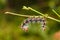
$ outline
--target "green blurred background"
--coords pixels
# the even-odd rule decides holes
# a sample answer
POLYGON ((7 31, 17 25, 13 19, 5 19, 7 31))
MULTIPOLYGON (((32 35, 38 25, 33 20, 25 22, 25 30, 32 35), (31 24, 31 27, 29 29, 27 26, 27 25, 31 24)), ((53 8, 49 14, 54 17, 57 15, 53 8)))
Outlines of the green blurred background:
POLYGON ((25 17, 21 17, 13 15, 5 14, 3 14, 7 11, 13 12, 19 14, 32 15, 39 15, 40 17, 40 15, 30 10, 29 11, 25 10, 22 9, 23 6, 32 7, 32 8, 37 10, 38 11, 42 12, 43 14, 47 14, 52 17, 60 20, 60 19, 57 15, 53 13, 51 9, 55 9, 59 15, 60 13, 60 0, 0 0, 0 40, 53 40, 53 37, 54 33, 59 31, 60 29, 60 23, 49 19, 46 19, 47 25, 46 23, 47 27, 47 28, 45 32, 42 32, 42 30, 37 30, 38 27, 39 29, 39 24, 37 23, 33 23, 35 24, 31 23, 29 24, 30 28, 31 28, 29 32, 24 32, 20 27, 21 23, 26 19, 25 17), (33 28, 32 29, 32 27, 33 27, 33 28))

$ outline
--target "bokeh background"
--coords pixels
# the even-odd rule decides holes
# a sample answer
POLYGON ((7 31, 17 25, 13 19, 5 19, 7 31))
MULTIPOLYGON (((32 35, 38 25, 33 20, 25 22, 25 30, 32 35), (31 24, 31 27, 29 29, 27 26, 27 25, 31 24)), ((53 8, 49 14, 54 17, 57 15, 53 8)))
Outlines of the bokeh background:
POLYGON ((25 10, 22 9, 23 6, 32 7, 32 8, 37 10, 38 11, 39 11, 44 14, 47 14, 52 17, 60 20, 60 19, 57 15, 52 12, 52 9, 56 10, 57 13, 60 14, 60 0, 0 0, 0 40, 60 40, 60 23, 52 20, 50 19, 46 19, 47 25, 46 23, 47 27, 47 28, 45 32, 42 32, 42 30, 37 30, 38 27, 39 29, 39 24, 38 23, 34 23, 33 25, 33 23, 29 24, 30 28, 31 28, 29 32, 24 32, 20 27, 21 23, 26 19, 25 17, 21 17, 13 15, 5 14, 3 14, 7 11, 13 12, 18 14, 31 15, 39 15, 40 17, 40 14, 38 14, 30 10, 29 11, 25 10))

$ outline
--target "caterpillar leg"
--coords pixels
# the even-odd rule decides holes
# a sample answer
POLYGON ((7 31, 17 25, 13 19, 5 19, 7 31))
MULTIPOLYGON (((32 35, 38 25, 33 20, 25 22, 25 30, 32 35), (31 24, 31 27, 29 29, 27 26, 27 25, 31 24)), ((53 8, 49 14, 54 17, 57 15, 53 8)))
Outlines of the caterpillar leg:
POLYGON ((26 33, 28 30, 28 26, 24 26, 23 29, 26 33))
POLYGON ((47 30, 46 29, 46 27, 42 28, 43 31, 47 30))

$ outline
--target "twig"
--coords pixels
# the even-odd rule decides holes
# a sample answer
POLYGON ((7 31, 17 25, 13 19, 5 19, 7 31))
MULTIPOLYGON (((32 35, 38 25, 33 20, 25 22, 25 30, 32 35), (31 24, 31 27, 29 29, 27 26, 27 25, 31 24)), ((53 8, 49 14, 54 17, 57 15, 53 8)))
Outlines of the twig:
POLYGON ((14 15, 25 17, 37 17, 39 16, 34 16, 26 15, 18 14, 10 12, 5 12, 5 14, 9 14, 14 15))
POLYGON ((30 10, 31 10, 41 15, 46 17, 47 18, 51 19, 55 21, 60 22, 60 20, 54 18, 49 16, 47 16, 42 13, 41 13, 38 11, 30 7, 23 6, 23 9, 30 10))
POLYGON ((39 14, 43 15, 45 15, 41 13, 30 7, 23 6, 22 10, 23 9, 27 10, 31 10, 39 14))
MULTIPOLYGON (((34 9, 33 9, 30 7, 26 8, 28 7, 24 6, 23 9, 31 10, 47 18, 51 19, 55 21, 60 22, 60 20, 54 18, 49 16, 47 16, 42 13, 41 13, 38 11, 34 9)), ((33 17, 35 16, 26 15, 18 14, 10 12, 5 12, 5 14, 10 14, 19 16, 28 17, 33 17)), ((36 15, 35 17, 37 17, 36 15)))
MULTIPOLYGON (((10 12, 5 12, 5 14, 10 14, 19 16, 26 17, 33 17, 35 16, 23 15, 10 12)), ((58 22, 60 22, 60 20, 58 20, 54 18, 47 16, 49 17, 44 16, 47 18, 54 20, 58 22)), ((36 15, 35 17, 37 17, 36 15)))
POLYGON ((59 18, 60 16, 53 8, 52 10, 59 18))
POLYGON ((52 17, 48 16, 49 17, 45 17, 51 19, 55 21, 60 22, 60 20, 56 19, 52 17))

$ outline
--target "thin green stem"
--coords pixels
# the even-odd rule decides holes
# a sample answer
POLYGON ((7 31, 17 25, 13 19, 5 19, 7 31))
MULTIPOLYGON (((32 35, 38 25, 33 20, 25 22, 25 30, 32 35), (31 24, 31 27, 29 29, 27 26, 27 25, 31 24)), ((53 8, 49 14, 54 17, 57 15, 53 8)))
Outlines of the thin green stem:
POLYGON ((25 17, 37 17, 39 16, 34 16, 26 15, 18 14, 10 12, 5 12, 5 14, 9 14, 14 15, 25 17))
POLYGON ((34 9, 30 7, 23 6, 22 10, 23 9, 27 10, 31 10, 39 14, 43 15, 45 14, 39 13, 41 12, 37 11, 34 9))
POLYGON ((31 10, 41 15, 46 17, 47 18, 60 22, 60 20, 58 20, 49 16, 46 16, 38 11, 34 10, 35 9, 30 8, 31 10))
POLYGON ((41 15, 46 17, 47 18, 51 19, 55 21, 60 22, 60 20, 53 18, 54 17, 47 16, 42 13, 41 13, 38 11, 30 7, 23 6, 24 9, 26 9, 30 10, 29 9, 41 15), (24 8, 24 7, 25 7, 26 8, 24 8))
POLYGON ((44 16, 44 14, 40 12, 35 10, 36 9, 33 9, 30 7, 27 8, 29 9, 43 16, 44 16))
POLYGON ((26 17, 34 17, 32 16, 26 15, 18 14, 10 12, 5 12, 5 14, 10 14, 19 16, 26 17))
MULTIPOLYGON (((40 13, 40 12, 36 10, 31 8, 32 7, 28 7, 28 8, 24 6, 25 8, 23 9, 31 10, 47 18, 51 19, 55 21, 60 22, 60 20, 54 18, 49 16, 44 15, 46 14, 40 13)), ((10 12, 5 12, 5 14, 10 14, 19 16, 28 17, 33 17, 35 16, 26 15, 18 14, 10 12)))
POLYGON ((53 18, 49 16, 47 17, 45 17, 53 20, 54 20, 58 22, 60 22, 60 20, 53 18))
MULTIPOLYGON (((14 15, 25 17, 33 17, 35 16, 26 15, 23 15, 10 12, 5 12, 5 14, 9 14, 14 15)), ((44 17, 54 20, 58 22, 60 22, 60 20, 58 20, 49 16, 48 17, 46 16, 44 17)), ((35 18, 36 17, 37 17, 36 15, 35 18)))
POLYGON ((60 16, 53 8, 52 10, 59 18, 60 16))

